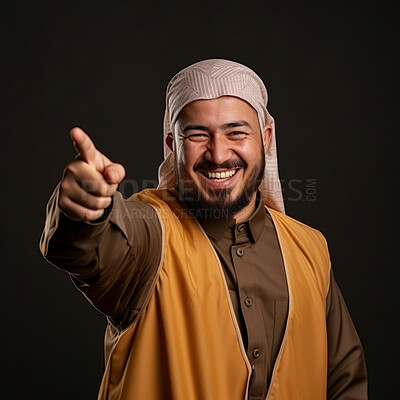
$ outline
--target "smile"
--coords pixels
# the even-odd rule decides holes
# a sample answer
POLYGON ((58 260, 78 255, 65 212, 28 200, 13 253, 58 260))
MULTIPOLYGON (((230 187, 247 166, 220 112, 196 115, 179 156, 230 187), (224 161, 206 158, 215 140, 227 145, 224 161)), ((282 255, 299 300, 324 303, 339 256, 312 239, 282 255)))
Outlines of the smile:
POLYGON ((209 179, 215 182, 222 182, 227 180, 234 176, 238 170, 239 169, 232 169, 230 170, 214 172, 216 171, 201 171, 203 175, 204 175, 209 179))

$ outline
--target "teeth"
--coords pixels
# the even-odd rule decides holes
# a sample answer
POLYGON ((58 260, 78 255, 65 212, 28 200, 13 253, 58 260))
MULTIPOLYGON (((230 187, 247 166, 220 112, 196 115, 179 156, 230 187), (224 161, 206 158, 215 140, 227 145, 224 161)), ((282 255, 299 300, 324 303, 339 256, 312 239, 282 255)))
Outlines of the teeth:
POLYGON ((237 171, 238 170, 233 169, 232 170, 220 172, 205 172, 205 175, 210 179, 212 179, 220 181, 225 180, 233 176, 237 171))

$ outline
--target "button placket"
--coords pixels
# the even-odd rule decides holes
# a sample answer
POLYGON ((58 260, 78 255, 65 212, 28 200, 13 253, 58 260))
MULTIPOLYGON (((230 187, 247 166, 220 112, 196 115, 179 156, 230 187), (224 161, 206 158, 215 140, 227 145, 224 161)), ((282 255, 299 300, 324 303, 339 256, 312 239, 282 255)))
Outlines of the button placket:
POLYGON ((256 375, 255 365, 253 364, 252 366, 251 364, 252 370, 250 381, 250 385, 252 385, 254 383, 256 375))

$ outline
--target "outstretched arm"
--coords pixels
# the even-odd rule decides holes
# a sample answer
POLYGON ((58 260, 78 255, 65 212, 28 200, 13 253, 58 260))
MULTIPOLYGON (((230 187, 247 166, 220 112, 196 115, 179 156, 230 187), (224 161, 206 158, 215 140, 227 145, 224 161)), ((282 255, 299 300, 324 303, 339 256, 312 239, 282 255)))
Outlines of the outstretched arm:
POLYGON ((44 257, 55 266, 69 273, 75 284, 96 308, 114 320, 116 325, 126 326, 133 320, 143 301, 149 281, 153 278, 161 258, 161 227, 155 211, 149 205, 142 202, 125 200, 120 193, 116 192, 119 181, 123 179, 125 173, 123 167, 112 162, 96 149, 90 138, 80 128, 74 128, 71 132, 71 137, 75 143, 79 156, 66 167, 62 180, 56 188, 47 206, 46 221, 40 243, 40 249, 44 257), (102 215, 108 206, 109 215, 102 215))

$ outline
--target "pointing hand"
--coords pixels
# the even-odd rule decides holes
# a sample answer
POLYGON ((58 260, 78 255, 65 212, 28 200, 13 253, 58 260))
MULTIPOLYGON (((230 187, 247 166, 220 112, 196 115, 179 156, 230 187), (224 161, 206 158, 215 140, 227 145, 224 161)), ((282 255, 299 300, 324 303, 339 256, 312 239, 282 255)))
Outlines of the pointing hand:
POLYGON ((64 213, 71 219, 76 220, 92 221, 98 219, 103 215, 104 211, 111 203, 111 197, 116 191, 120 182, 125 178, 125 168, 120 164, 114 163, 98 150, 88 135, 81 129, 76 127, 71 130, 70 135, 78 155, 76 159, 67 165, 60 187, 59 206, 64 213))

